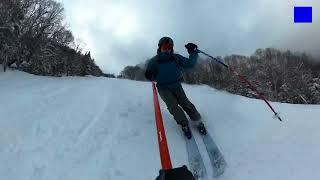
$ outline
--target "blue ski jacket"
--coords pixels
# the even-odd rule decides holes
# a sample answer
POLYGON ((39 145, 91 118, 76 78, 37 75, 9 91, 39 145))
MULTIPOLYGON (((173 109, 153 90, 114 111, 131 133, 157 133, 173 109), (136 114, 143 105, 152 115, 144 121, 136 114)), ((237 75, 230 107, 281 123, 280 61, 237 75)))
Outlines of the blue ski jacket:
POLYGON ((146 67, 145 77, 151 81, 153 81, 157 82, 157 88, 161 89, 162 88, 168 87, 172 88, 177 87, 180 85, 183 78, 182 75, 182 70, 185 68, 193 68, 197 62, 198 57, 198 53, 196 52, 190 54, 188 58, 182 56, 178 54, 172 53, 165 53, 159 52, 157 55, 152 58, 147 62, 146 67))

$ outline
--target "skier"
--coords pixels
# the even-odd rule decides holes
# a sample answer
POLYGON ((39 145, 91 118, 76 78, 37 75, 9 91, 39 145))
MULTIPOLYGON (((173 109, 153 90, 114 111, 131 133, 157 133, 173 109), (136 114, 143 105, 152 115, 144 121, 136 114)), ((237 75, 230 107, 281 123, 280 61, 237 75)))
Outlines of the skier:
POLYGON ((181 82, 183 78, 182 75, 182 70, 185 68, 190 68, 194 67, 197 62, 198 56, 197 44, 189 43, 185 46, 189 54, 189 58, 186 58, 178 54, 175 54, 173 48, 174 44, 172 39, 169 37, 164 37, 159 40, 158 46, 157 55, 150 59, 146 67, 145 76, 148 80, 157 82, 157 87, 159 94, 162 99, 166 104, 169 111, 173 116, 176 121, 182 128, 182 130, 187 138, 190 139, 192 135, 189 125, 188 120, 184 112, 185 111, 193 122, 195 123, 198 129, 202 134, 206 135, 206 130, 204 125, 201 120, 201 116, 195 107, 189 100, 186 95, 182 87, 181 82))

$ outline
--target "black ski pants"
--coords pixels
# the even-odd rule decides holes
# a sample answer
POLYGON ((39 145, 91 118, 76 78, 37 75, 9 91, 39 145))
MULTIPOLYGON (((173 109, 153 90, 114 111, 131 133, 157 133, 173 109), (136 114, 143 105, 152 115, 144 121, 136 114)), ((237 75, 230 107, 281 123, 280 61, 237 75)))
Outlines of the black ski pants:
POLYGON ((188 115, 192 121, 197 121, 201 119, 201 115, 200 114, 195 107, 190 101, 187 97, 183 89, 181 84, 178 85, 173 87, 164 87, 158 88, 158 93, 159 91, 160 96, 167 106, 167 107, 169 111, 173 116, 175 120, 178 124, 183 126, 188 124, 188 120, 184 112, 185 111, 188 115))

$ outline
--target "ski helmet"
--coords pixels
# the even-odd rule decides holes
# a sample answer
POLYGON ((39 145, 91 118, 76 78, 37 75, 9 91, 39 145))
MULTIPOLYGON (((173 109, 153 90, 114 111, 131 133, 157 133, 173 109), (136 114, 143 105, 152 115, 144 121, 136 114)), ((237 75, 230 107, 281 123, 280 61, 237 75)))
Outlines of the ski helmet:
POLYGON ((173 53, 174 52, 173 48, 174 44, 172 39, 169 37, 163 37, 159 40, 158 44, 158 48, 157 53, 158 55, 161 51, 161 45, 165 44, 169 44, 171 47, 171 52, 173 53))
POLYGON ((159 40, 158 45, 159 48, 162 44, 169 44, 173 46, 174 46, 174 44, 173 40, 169 37, 163 37, 159 40))

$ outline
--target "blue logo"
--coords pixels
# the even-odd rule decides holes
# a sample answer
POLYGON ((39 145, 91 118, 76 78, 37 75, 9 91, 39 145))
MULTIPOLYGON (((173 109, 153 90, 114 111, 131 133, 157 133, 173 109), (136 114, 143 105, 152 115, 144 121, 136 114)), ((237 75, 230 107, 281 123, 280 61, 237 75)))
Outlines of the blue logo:
POLYGON ((312 7, 294 7, 294 23, 312 23, 312 7))

